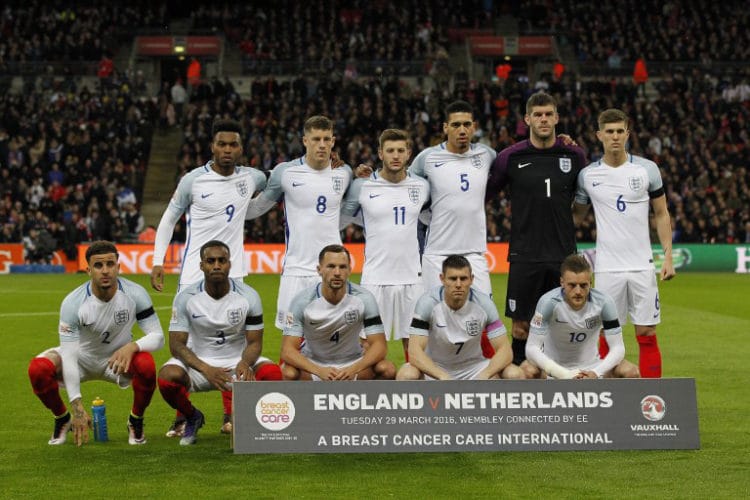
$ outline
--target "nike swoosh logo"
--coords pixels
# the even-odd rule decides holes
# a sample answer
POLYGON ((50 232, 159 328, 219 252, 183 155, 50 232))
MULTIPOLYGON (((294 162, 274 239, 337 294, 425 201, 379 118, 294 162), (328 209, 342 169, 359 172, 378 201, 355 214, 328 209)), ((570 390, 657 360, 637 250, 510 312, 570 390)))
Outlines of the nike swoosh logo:
POLYGON ((603 183, 601 182, 593 182, 592 185, 592 187, 595 187, 603 183))
POLYGON ((315 326, 320 324, 321 323, 320 321, 316 322, 312 322, 312 320, 309 324, 312 326, 315 326))
POLYGON ((298 187, 304 185, 304 183, 293 182, 292 185, 292 187, 298 187))
POLYGON ((205 199, 206 198, 213 195, 215 193, 209 193, 207 194, 203 193, 202 195, 201 193, 201 198, 205 199))
POLYGON ((558 319, 554 320, 558 323, 568 324, 567 323, 569 322, 565 321, 562 321, 558 319))
POLYGON ((95 323, 91 322, 93 323, 84 324, 81 326, 85 327, 89 327, 93 325, 95 323))
POLYGON ((381 194, 370 194, 369 197, 371 199, 381 196, 381 194))
POLYGON ((199 315, 193 314, 190 316, 194 319, 205 317, 207 315, 199 315))
POLYGON ((530 162, 528 163, 526 163, 518 164, 518 168, 520 169, 530 165, 533 164, 530 162))
POLYGON ((444 165, 447 162, 443 162, 441 163, 437 163, 433 166, 436 168, 438 168, 444 165))
POLYGON ((437 324, 435 326, 439 328, 443 328, 447 327, 447 324, 443 324, 443 325, 435 323, 437 324))

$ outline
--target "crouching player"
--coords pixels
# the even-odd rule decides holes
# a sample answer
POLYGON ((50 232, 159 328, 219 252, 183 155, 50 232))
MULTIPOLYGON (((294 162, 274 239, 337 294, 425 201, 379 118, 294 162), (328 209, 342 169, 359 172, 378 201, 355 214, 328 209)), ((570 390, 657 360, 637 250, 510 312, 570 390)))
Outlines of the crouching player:
POLYGON ((216 389, 223 391, 231 390, 232 380, 282 380, 279 367, 266 358, 261 357, 263 329, 262 304, 257 292, 239 280, 229 279, 230 255, 228 246, 221 241, 213 240, 202 245, 200 253, 200 267, 205 279, 184 289, 175 297, 169 331, 169 345, 172 356, 159 371, 158 381, 159 389, 165 401, 187 418, 179 445, 191 445, 195 443, 198 431, 204 424, 204 414, 189 401, 189 392, 198 392, 216 389))
POLYGON ((541 297, 531 322, 530 335, 526 348, 527 362, 526 373, 532 373, 541 378, 548 376, 560 379, 577 379, 610 377, 639 378, 638 366, 624 359, 625 350, 616 307, 613 301, 608 295, 591 287, 591 267, 583 256, 574 254, 567 257, 561 265, 561 286, 548 292, 541 297), (606 356, 601 360, 598 349, 600 329, 605 336, 610 348, 606 356))
POLYGON ((367 290, 348 281, 351 272, 349 252, 345 247, 335 244, 324 247, 319 254, 318 271, 322 279, 321 283, 300 292, 292 301, 283 332, 281 357, 284 364, 284 378, 290 380, 363 380, 393 378, 393 365, 385 360, 387 349, 383 326, 374 296, 367 290), (367 338, 367 348, 362 347, 359 336, 362 329, 367 338), (301 350, 299 342, 303 339, 301 350))
POLYGON ((143 427, 143 415, 150 402, 156 386, 155 365, 151 352, 160 349, 164 343, 163 331, 148 294, 144 288, 134 282, 119 277, 118 251, 113 243, 98 240, 90 245, 85 254, 90 280, 67 295, 61 304, 59 327, 60 346, 45 351, 31 361, 27 371, 35 394, 55 417, 54 432, 47 444, 60 445, 66 442, 67 434, 72 428, 75 443, 79 446, 88 441, 91 418, 84 406, 80 386, 82 382, 90 380, 106 380, 125 388, 132 384, 134 394, 133 403, 128 421, 129 445, 140 445, 146 443, 143 427), (62 380, 72 408, 72 416, 60 397, 59 384, 62 380), (132 327, 136 320, 145 334, 143 338, 133 341, 132 327))
POLYGON ((400 367, 396 380, 436 379, 440 380, 465 379, 523 378, 522 370, 511 364, 512 352, 506 330, 490 297, 472 288, 473 276, 471 265, 465 257, 458 255, 450 255, 443 261, 440 279, 443 285, 423 294, 417 302, 410 331, 409 348, 409 362, 400 367), (482 331, 486 328, 487 336, 496 352, 489 360, 483 355, 481 343, 482 331))

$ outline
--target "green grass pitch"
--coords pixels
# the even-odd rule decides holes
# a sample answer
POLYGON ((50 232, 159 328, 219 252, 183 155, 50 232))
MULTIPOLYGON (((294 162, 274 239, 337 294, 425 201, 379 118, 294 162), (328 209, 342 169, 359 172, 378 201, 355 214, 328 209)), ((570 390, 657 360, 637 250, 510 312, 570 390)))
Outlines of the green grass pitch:
MULTIPOLYGON (((660 284, 663 322, 658 331, 666 377, 694 377, 697 381, 701 442, 701 451, 550 452, 542 453, 430 453, 412 454, 233 456, 228 437, 220 434, 221 404, 218 392, 193 395, 193 399, 208 418, 195 447, 180 447, 177 441, 163 436, 174 414, 157 392, 146 416, 147 446, 129 447, 125 425, 132 393, 98 381, 82 385, 87 405, 96 395, 106 399, 111 441, 105 444, 91 442, 80 450, 70 443, 56 448, 46 444, 52 429, 52 418, 32 393, 27 376, 27 364, 33 356, 56 343, 59 304, 68 291, 86 280, 86 275, 0 275, 0 337, 2 344, 0 379, 4 382, 0 426, 0 489, 2 498, 242 498, 600 498, 746 498, 750 496, 750 395, 746 365, 750 356, 750 276, 726 274, 680 274, 671 282, 660 284)), ((278 359, 280 335, 272 326, 278 276, 254 275, 246 280, 261 293, 265 308, 266 332, 263 354, 278 359)), ((166 333, 172 293, 151 293, 166 333)), ((625 332, 629 360, 638 360, 631 325, 625 332)), ((498 302, 504 297, 505 275, 492 276, 498 302)), ((404 359, 399 343, 390 342, 389 357, 399 365, 404 359)), ((169 356, 166 348, 155 355, 158 367, 169 356)), ((147 287, 148 276, 130 277, 147 287)), ((166 289, 175 290, 175 276, 170 276, 166 289)))

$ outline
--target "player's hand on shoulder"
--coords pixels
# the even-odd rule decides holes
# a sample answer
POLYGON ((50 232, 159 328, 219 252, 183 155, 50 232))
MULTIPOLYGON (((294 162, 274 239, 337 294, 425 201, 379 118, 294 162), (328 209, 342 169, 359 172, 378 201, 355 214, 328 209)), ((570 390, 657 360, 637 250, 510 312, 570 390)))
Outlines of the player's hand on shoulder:
POLYGON ((339 154, 332 150, 331 155, 331 165, 333 169, 335 169, 345 165, 345 162, 337 155, 339 154))
POLYGON ((355 178, 367 178, 372 175, 374 169, 370 166, 365 164, 359 164, 354 170, 355 178))
POLYGON ((163 266, 157 265, 152 267, 151 276, 150 280, 152 288, 153 288, 157 291, 161 292, 163 290, 164 274, 164 270, 163 266))
POLYGON ((578 146, 577 142, 569 135, 567 134, 557 134, 557 138, 558 136, 562 141, 564 145, 569 146, 578 146))

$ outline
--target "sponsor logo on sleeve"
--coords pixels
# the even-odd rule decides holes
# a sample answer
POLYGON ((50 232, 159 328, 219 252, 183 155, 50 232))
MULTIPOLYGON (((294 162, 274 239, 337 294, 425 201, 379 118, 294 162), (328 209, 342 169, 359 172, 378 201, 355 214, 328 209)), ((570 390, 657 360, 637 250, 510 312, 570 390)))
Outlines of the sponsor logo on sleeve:
POLYGON ((543 323, 543 316, 540 312, 536 312, 531 321, 531 326, 538 328, 541 328, 543 323))

